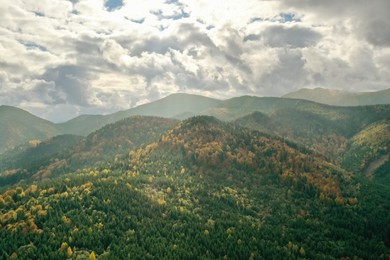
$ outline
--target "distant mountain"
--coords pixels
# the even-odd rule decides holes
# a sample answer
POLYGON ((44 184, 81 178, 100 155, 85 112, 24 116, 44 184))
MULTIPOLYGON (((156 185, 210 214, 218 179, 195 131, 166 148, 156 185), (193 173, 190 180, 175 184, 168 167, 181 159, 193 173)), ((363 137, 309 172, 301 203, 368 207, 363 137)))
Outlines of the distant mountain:
POLYGON ((55 124, 46 120, 42 119, 27 112, 21 109, 15 107, 7 106, 0 106, 0 154, 7 150, 18 146, 22 144, 35 139, 39 140, 43 140, 50 137, 60 134, 61 132, 55 124))
POLYGON ((225 121, 232 121, 256 112, 260 112, 269 115, 284 110, 284 114, 289 111, 304 111, 327 120, 338 122, 338 126, 347 135, 351 136, 355 134, 354 130, 361 130, 364 125, 380 119, 390 119, 390 108, 385 106, 363 107, 352 108, 348 107, 335 107, 300 99, 265 97, 245 96, 229 99, 223 101, 196 95, 182 94, 174 94, 162 99, 127 110, 107 115, 83 115, 61 124, 55 124, 32 115, 20 109, 3 106, 0 112, 0 125, 1 129, 0 140, 0 153, 34 139, 41 140, 61 134, 66 134, 86 136, 108 124, 136 115, 153 116, 178 119, 182 120, 196 115, 209 115, 225 121))
POLYGON ((173 94, 159 100, 145 104, 126 110, 103 116, 101 115, 83 115, 58 125, 62 132, 68 134, 83 135, 85 136, 109 123, 113 123, 125 118, 136 115, 183 119, 200 114, 204 111, 219 104, 222 101, 198 95, 184 94, 173 94))
POLYGON ((297 110, 298 109, 283 109, 268 115, 259 112, 255 112, 234 121, 236 123, 243 126, 286 139, 308 148, 320 154, 325 155, 328 159, 335 160, 343 151, 348 142, 348 138, 343 132, 337 123, 323 117, 310 112, 297 110))
POLYGON ((115 113, 109 116, 115 120, 125 118, 134 115, 155 116, 159 117, 172 118, 183 118, 183 115, 187 114, 189 116, 196 115, 200 114, 209 109, 216 106, 222 102, 216 99, 211 98, 198 95, 186 94, 178 93, 180 94, 173 94, 159 100, 146 104, 138 106, 134 108, 128 110, 115 113))
POLYGON ((321 88, 309 89, 304 88, 293 92, 289 93, 281 97, 289 98, 310 100, 316 102, 330 105, 345 106, 360 106, 367 105, 386 104, 390 104, 390 89, 374 92, 349 92, 340 90, 328 89, 321 88))

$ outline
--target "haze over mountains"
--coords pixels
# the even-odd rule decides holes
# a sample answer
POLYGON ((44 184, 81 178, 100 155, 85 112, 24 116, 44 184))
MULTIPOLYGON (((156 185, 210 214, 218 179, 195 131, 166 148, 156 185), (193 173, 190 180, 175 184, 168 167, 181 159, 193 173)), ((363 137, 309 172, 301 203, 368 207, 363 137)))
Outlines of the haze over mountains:
POLYGON ((274 112, 283 108, 288 109, 294 108, 306 110, 316 107, 321 107, 321 105, 303 101, 292 100, 295 99, 304 99, 327 104, 335 104, 345 106, 350 106, 380 104, 390 104, 390 90, 370 93, 349 93, 340 91, 320 89, 309 90, 303 89, 283 96, 286 98, 256 97, 244 96, 225 100, 224 101, 197 95, 183 94, 174 94, 153 102, 146 104, 137 107, 107 115, 82 115, 63 123, 56 124, 40 118, 20 109, 9 106, 0 106, 0 123, 1 127, 0 146, 0 153, 34 139, 42 140, 46 138, 61 134, 69 134, 85 136, 109 123, 115 122, 133 115, 143 115, 165 117, 169 118, 184 119, 196 115, 211 115, 223 120, 230 121, 257 111, 265 113, 269 113, 274 112))
POLYGON ((330 105, 345 106, 360 106, 367 105, 386 104, 390 104, 390 89, 383 90, 374 92, 349 92, 341 90, 333 89, 324 89, 324 88, 306 89, 304 88, 297 91, 292 92, 282 96, 282 97, 287 98, 292 98, 310 100, 316 102, 330 105))

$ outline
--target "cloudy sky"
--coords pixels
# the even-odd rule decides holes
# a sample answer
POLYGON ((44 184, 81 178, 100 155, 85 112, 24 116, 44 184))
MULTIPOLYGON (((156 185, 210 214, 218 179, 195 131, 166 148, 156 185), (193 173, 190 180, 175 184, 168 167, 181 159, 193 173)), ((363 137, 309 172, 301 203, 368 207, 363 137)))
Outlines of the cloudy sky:
POLYGON ((241 95, 278 96, 303 87, 313 88, 317 87, 334 88, 352 91, 371 91, 390 88, 390 0, 288 0, 272 1, 250 0, 25 0, 4 1, 0 6, 0 104, 18 106, 40 116, 56 122, 63 121, 85 113, 108 113, 133 107, 178 92, 199 94, 223 99, 241 95))

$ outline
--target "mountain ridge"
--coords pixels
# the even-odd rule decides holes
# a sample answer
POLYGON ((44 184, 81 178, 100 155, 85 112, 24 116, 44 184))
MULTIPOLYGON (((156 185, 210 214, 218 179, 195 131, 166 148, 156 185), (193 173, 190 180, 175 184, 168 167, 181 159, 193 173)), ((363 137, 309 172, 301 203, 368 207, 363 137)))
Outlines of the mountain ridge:
POLYGON ((302 88, 295 91, 286 94, 281 97, 288 98, 309 100, 320 103, 324 104, 342 106, 358 106, 369 105, 386 104, 390 104, 390 89, 383 90, 370 92, 350 92, 342 90, 336 89, 316 88, 312 89, 306 88, 302 88))
MULTIPOLYGON (((193 116, 202 115, 210 115, 222 120, 231 121, 255 112, 261 112, 266 114, 270 114, 282 109, 296 109, 304 111, 308 111, 334 120, 335 118, 340 121, 351 119, 350 114, 359 110, 363 113, 367 113, 370 117, 374 112, 381 116, 385 113, 378 106, 360 107, 350 107, 332 106, 301 99, 297 99, 270 97, 242 96, 225 100, 221 100, 195 95, 180 93, 182 94, 173 94, 162 99, 130 109, 107 115, 82 115, 63 123, 56 124, 33 115, 21 109, 11 109, 11 107, 4 106, 0 115, 0 124, 2 128, 0 139, 0 153, 32 140, 37 139, 42 141, 46 138, 61 134, 66 134, 86 136, 92 132, 97 130, 108 124, 113 123, 133 115, 141 115, 174 118, 182 120, 193 116)), ((385 111, 389 111, 390 105, 381 105, 385 111)), ((354 123, 355 119, 350 122, 359 127, 360 122, 354 123)))

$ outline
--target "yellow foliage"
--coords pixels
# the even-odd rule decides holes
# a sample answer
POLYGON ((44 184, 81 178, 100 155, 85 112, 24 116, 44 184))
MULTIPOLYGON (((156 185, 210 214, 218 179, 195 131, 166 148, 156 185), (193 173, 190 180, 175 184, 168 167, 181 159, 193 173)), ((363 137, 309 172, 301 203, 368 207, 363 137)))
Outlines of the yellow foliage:
POLYGON ((17 216, 17 212, 13 210, 11 210, 6 213, 2 215, 2 217, 1 222, 4 223, 5 223, 12 219, 15 220, 16 220, 17 216))
POLYGON ((7 204, 1 195, 0 196, 0 206, 6 205, 7 204))
POLYGON ((100 221, 97 225, 98 229, 101 229, 99 230, 103 229, 104 226, 100 221))
POLYGON ((64 241, 61 245, 60 249, 58 250, 65 252, 63 251, 67 250, 68 246, 69 245, 65 242, 64 241))
POLYGON ((161 205, 165 205, 166 203, 165 199, 163 198, 158 198, 157 201, 158 204, 161 205))
POLYGON ((46 216, 47 214, 47 210, 38 210, 38 216, 46 216))
POLYGON ((93 250, 89 256, 89 260, 96 260, 96 256, 93 250))
POLYGON ((70 258, 72 257, 73 253, 73 252, 70 246, 69 246, 67 250, 67 257, 70 258))
POLYGON ((170 187, 169 186, 166 190, 166 191, 168 194, 172 192, 170 191, 172 191, 170 187))
POLYGON ((34 147, 38 146, 41 142, 42 141, 38 140, 33 139, 35 140, 30 140, 29 143, 32 147, 34 147))

